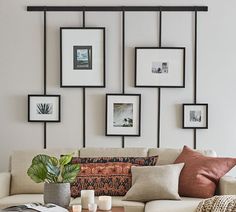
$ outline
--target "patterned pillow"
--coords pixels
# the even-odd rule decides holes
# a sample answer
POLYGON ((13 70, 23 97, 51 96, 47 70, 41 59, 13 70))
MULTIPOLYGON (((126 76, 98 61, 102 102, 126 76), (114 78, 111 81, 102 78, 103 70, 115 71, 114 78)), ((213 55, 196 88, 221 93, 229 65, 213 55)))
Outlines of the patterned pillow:
POLYGON ((75 198, 80 196, 80 191, 90 189, 95 190, 95 195, 97 196, 101 195, 118 196, 124 196, 131 187, 132 183, 131 166, 154 166, 157 162, 158 156, 153 156, 151 157, 110 157, 88 158, 84 158, 74 157, 71 162, 71 163, 75 164, 79 163, 81 165, 81 169, 77 177, 75 182, 71 184, 71 196, 75 198))

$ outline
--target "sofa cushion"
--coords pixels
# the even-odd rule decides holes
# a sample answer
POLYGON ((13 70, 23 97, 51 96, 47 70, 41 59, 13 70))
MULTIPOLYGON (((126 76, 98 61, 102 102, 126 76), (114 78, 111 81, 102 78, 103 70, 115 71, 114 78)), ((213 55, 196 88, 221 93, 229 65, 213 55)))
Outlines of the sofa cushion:
POLYGON ((131 176, 131 165, 144 166, 153 166, 157 163, 158 156, 151 157, 96 157, 88 158, 74 157, 70 163, 77 164, 77 163, 81 165, 81 170, 78 175, 75 182, 71 184, 71 193, 72 197, 76 197, 80 196, 80 191, 83 190, 91 189, 95 190, 95 195, 100 195, 121 196, 125 195, 130 188, 132 179, 131 176))
POLYGON ((46 150, 35 150, 15 151, 13 154, 11 160, 11 172, 12 176, 11 187, 11 194, 28 194, 43 193, 43 183, 38 184, 32 181, 28 175, 27 176, 27 171, 31 164, 33 157, 37 155, 38 154, 46 154, 51 156, 60 157, 60 155, 74 152, 75 154, 73 155, 78 156, 78 150, 74 149, 48 149, 46 150))
POLYGON ((216 157, 218 158, 209 157, 202 155, 202 154, 191 149, 186 146, 184 146, 183 150, 174 163, 186 163, 180 175, 179 184, 179 192, 181 196, 193 197, 200 198, 207 198, 212 197, 215 193, 216 187, 221 177, 223 176, 231 169, 236 165, 236 158, 224 158, 216 157))
MULTIPOLYGON (((164 148, 150 148, 148 152, 148 156, 153 156, 158 155, 159 157, 157 163, 157 165, 162 165, 173 164, 176 159, 179 155, 181 153, 182 149, 164 148)), ((217 156, 215 151, 211 150, 196 150, 206 156, 215 157, 217 156)))
MULTIPOLYGON (((122 198, 124 197, 118 196, 113 196, 112 199, 112 206, 116 207, 117 206, 121 206, 127 208, 126 212, 127 211, 138 212, 143 212, 144 210, 145 204, 140 202, 130 201, 123 201, 122 198)), ((81 204, 81 198, 78 197, 78 198, 73 199, 70 204, 72 205, 75 204, 81 204)), ((95 202, 98 203, 98 197, 95 197, 95 202)))
POLYGON ((145 211, 148 212, 188 212, 195 212, 196 209, 198 205, 202 199, 196 198, 192 198, 182 197, 180 201, 178 200, 158 200, 147 202, 145 206, 145 211))
POLYGON ((166 165, 161 166, 143 167, 131 167, 132 177, 132 186, 123 199, 124 200, 138 201, 143 202, 147 202, 152 200, 167 199, 180 199, 178 192, 179 176, 184 164, 180 164, 166 165))
POLYGON ((146 148, 82 148, 80 151, 80 157, 144 157, 148 156, 148 149, 146 148))
POLYGON ((0 199, 0 209, 1 209, 12 206, 35 202, 43 203, 43 194, 20 194, 16 195, 13 195, 6 197, 0 199))

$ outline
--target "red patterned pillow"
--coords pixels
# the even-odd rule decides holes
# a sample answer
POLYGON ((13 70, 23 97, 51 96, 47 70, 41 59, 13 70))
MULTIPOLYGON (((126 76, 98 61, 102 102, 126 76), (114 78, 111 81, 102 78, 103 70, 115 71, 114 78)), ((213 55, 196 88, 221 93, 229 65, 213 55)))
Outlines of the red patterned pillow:
POLYGON ((95 190, 95 195, 124 196, 130 188, 132 183, 131 170, 131 165, 140 166, 155 166, 158 160, 158 156, 152 156, 150 157, 102 157, 86 158, 74 157, 71 162, 73 164, 79 163, 81 166, 81 170, 77 177, 76 182, 71 185, 71 196, 76 197, 80 196, 80 191, 83 190, 90 189, 95 190))
POLYGON ((131 169, 132 163, 114 162, 110 162, 106 163, 95 163, 81 164, 81 170, 77 177, 75 183, 71 184, 71 196, 75 198, 76 197, 80 196, 80 190, 88 190, 90 189, 95 190, 95 195, 97 196, 101 195, 118 196, 124 196, 130 188, 132 184, 131 169))

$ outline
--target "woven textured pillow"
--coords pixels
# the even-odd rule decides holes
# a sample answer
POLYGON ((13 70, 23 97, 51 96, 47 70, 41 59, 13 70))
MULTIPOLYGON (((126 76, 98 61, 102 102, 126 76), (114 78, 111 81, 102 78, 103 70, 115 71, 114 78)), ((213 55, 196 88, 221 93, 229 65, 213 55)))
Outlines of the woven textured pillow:
POLYGON ((225 175, 229 171, 236 165, 236 158, 231 158, 209 157, 205 156, 198 152, 194 151, 188 147, 184 146, 183 150, 174 163, 185 163, 185 165, 181 172, 180 176, 179 189, 179 194, 182 196, 200 198, 208 198, 212 197, 215 193, 216 188, 221 177, 225 175))
POLYGON ((81 170, 78 175, 75 182, 71 184, 71 196, 75 198, 80 196, 80 191, 90 189, 95 190, 95 195, 97 196, 101 195, 118 196, 124 196, 130 188, 132 184, 131 166, 153 166, 157 163, 158 156, 154 156, 150 157, 108 157, 88 158, 84 158, 74 157, 71 163, 75 164, 79 163, 81 166, 81 170))

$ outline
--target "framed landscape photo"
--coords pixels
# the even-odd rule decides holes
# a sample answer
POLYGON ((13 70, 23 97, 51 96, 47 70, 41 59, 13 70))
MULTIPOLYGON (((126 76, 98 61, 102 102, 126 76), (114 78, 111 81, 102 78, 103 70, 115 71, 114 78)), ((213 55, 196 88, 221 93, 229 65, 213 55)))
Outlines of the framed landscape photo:
POLYGON ((60 81, 61 87, 105 87, 105 28, 97 28, 91 27, 87 28, 73 27, 60 27, 60 53, 61 61, 60 65, 61 73, 61 77, 60 81))
POLYGON ((208 104, 183 104, 183 128, 186 129, 207 129, 208 127, 208 104))
POLYGON ((140 136, 141 120, 141 95, 139 94, 106 94, 106 135, 109 136, 140 136))
POLYGON ((31 122, 60 122, 60 108, 61 102, 60 95, 28 95, 28 121, 31 122))
POLYGON ((135 47, 135 87, 155 87, 178 88, 185 88, 185 47, 160 47, 162 48, 154 47, 135 47))

